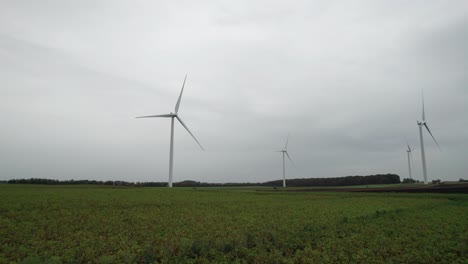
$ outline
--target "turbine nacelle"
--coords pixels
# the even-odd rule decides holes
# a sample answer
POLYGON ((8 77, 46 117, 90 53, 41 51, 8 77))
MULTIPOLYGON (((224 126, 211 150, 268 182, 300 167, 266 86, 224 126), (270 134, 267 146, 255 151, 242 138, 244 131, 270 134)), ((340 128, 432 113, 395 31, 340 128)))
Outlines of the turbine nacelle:
POLYGON ((410 143, 407 143, 407 147, 406 152, 410 153, 411 152, 415 150, 417 149, 415 148, 412 149, 409 144, 410 143))
MULTIPOLYGON (((417 125, 419 126, 422 131, 423 127, 425 127, 428 133, 429 133, 436 145, 439 149, 440 151, 440 147, 438 143, 432 133, 428 126, 426 121, 417 121, 417 125)), ((423 148, 422 146, 421 149, 423 148)))

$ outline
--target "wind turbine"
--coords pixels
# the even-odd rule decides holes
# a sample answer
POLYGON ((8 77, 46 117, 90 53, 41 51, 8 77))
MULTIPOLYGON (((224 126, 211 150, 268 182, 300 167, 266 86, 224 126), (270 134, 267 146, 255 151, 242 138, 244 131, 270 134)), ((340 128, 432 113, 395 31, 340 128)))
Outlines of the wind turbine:
POLYGON ((412 156, 411 152, 415 150, 416 149, 411 149, 410 145, 407 142, 407 149, 406 149, 408 161, 409 177, 411 179, 412 179, 412 175, 411 164, 412 156))
POLYGON ((178 100, 175 107, 175 111, 174 113, 158 115, 143 116, 137 117, 135 118, 151 118, 156 117, 171 118, 171 128, 170 149, 169 172, 169 178, 168 187, 173 187, 173 167, 174 145, 174 119, 177 119, 180 123, 187 131, 193 138, 198 144, 203 151, 205 150, 178 115, 178 112, 183 92, 187 76, 186 74, 184 80, 182 87, 178 100))
POLYGON ((286 180, 285 173, 286 175, 285 166, 285 154, 291 162, 293 164, 294 164, 291 158, 288 153, 287 149, 289 137, 289 135, 288 135, 286 143, 284 149, 275 152, 282 152, 283 170, 283 187, 286 187, 286 180))
POLYGON ((422 94, 422 95, 422 121, 417 121, 417 123, 419 127, 421 150, 422 164, 423 170, 424 184, 428 184, 427 175, 427 171, 425 155, 424 143, 423 134, 423 126, 425 127, 433 139, 435 143, 439 149, 440 151, 440 148, 437 142, 429 129, 426 121, 425 120, 424 96, 424 94, 422 94))

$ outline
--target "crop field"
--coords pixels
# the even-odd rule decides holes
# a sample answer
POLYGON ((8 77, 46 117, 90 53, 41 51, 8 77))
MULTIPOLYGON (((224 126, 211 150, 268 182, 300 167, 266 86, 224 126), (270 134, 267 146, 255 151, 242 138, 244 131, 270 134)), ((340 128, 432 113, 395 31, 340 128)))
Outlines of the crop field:
POLYGON ((468 263, 468 194, 359 193, 337 192, 286 192, 254 188, 117 188, 97 186, 53 186, 0 184, 0 263, 212 263, 464 263, 468 263))

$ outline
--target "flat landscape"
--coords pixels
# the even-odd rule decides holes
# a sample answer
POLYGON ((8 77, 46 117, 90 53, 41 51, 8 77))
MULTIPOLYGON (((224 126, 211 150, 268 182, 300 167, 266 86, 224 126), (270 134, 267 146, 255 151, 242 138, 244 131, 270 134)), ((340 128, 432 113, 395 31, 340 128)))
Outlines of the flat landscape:
POLYGON ((146 188, 81 185, 69 186, 24 185, 0 184, 0 263, 123 263, 202 263, 206 262, 229 263, 468 263, 468 194, 406 193, 314 192, 285 192, 268 188, 146 188))

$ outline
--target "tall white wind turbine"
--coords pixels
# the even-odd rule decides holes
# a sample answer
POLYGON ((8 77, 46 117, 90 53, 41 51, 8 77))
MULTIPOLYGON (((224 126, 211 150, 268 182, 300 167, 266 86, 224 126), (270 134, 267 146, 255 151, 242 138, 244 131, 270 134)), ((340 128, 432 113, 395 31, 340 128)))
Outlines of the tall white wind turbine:
POLYGON ((428 183, 427 175, 427 171, 425 155, 424 143, 423 134, 423 127, 425 127, 433 139, 435 143, 439 149, 440 151, 440 148, 437 142, 429 129, 426 121, 425 120, 424 96, 424 94, 423 93, 422 98, 422 121, 417 121, 419 128, 420 142, 421 148, 422 166, 423 170, 424 184, 428 183))
POLYGON ((170 149, 169 172, 169 176, 168 187, 173 187, 173 166, 174 146, 174 119, 177 119, 180 123, 187 131, 193 138, 198 144, 203 151, 204 149, 202 146, 199 142, 191 132, 179 116, 178 113, 179 108, 184 88, 187 76, 186 74, 179 97, 175 107, 175 111, 174 113, 158 115, 143 116, 137 117, 135 118, 151 118, 156 117, 171 118, 171 128, 170 149))
POLYGON ((289 137, 289 135, 288 134, 287 140, 285 146, 282 150, 276 151, 277 152, 282 152, 283 171, 283 187, 286 187, 286 177, 285 160, 285 156, 287 156, 290 161, 294 164, 291 158, 288 153, 287 149, 289 137))
POLYGON ((415 150, 416 149, 411 149, 410 145, 407 142, 407 150, 406 148, 408 162, 409 176, 410 179, 412 179, 412 171, 411 166, 412 168, 412 161, 411 163, 412 157, 412 156, 411 152, 415 150))

